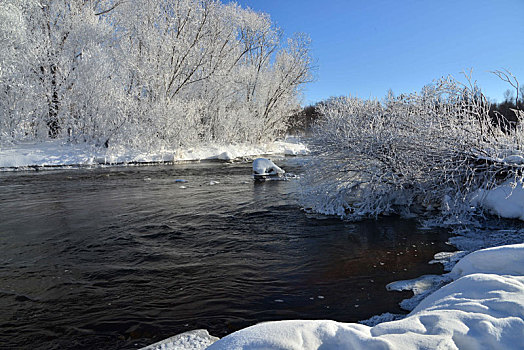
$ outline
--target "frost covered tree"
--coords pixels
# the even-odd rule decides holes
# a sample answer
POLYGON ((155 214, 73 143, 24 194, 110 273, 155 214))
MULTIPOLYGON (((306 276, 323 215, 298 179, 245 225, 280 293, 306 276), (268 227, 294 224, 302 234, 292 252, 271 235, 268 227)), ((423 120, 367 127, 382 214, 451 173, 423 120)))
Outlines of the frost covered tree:
POLYGON ((62 138, 74 142, 89 142, 99 146, 120 145, 142 148, 189 145, 204 142, 260 142, 274 139, 286 129, 287 118, 297 107, 301 86, 310 79, 309 40, 301 35, 286 41, 267 15, 244 9, 234 3, 226 4, 213 0, 126 0, 71 0, 24 1, 7 0, 0 3, 1 8, 0 41, 6 49, 0 53, 0 117, 2 141, 13 141, 27 139, 62 138))
POLYGON ((81 130, 82 125, 91 124, 90 118, 101 118, 101 111, 106 109, 107 91, 112 91, 106 86, 110 77, 107 71, 112 64, 112 60, 108 55, 112 44, 113 30, 100 15, 110 3, 102 1, 64 0, 32 1, 27 0, 8 3, 9 11, 0 11, 4 13, 15 13, 20 25, 9 31, 2 27, 2 39, 8 41, 9 51, 6 56, 1 58, 2 66, 11 68, 7 79, 3 79, 2 113, 0 119, 11 124, 9 130, 14 138, 21 133, 32 138, 42 138, 45 134, 52 139, 67 134, 75 139, 81 132, 83 137, 91 136, 97 132, 81 130), (16 63, 9 66, 9 62, 16 63))
POLYGON ((284 130, 285 118, 298 104, 296 99, 301 85, 308 81, 310 65, 308 48, 306 41, 293 41, 282 47, 280 31, 271 23, 269 16, 241 8, 236 4, 225 5, 217 1, 167 0, 162 2, 152 1, 128 1, 114 12, 114 21, 119 29, 120 45, 125 62, 124 84, 129 101, 129 126, 141 125, 140 130, 148 130, 154 141, 164 144, 179 145, 205 141, 229 142, 242 140, 254 142, 274 138, 278 132, 284 130))
POLYGON ((128 1, 118 8, 114 15, 114 20, 119 31, 119 40, 123 65, 122 80, 127 98, 126 106, 128 110, 127 123, 128 133, 140 126, 138 132, 154 136, 153 140, 170 144, 192 143, 198 140, 199 135, 204 134, 201 118, 206 106, 205 99, 211 97, 214 80, 219 80, 231 62, 236 36, 234 24, 230 26, 226 11, 220 3, 209 1, 177 1, 128 1))
POLYGON ((24 1, 12 0, 0 2, 0 48, 0 88, 0 141, 23 138, 33 120, 31 111, 32 91, 24 82, 28 77, 29 63, 35 54, 29 48, 30 34, 27 19, 24 15, 24 11, 30 11, 38 4, 34 1, 24 1))
POLYGON ((489 189, 509 179, 515 181, 522 178, 524 129, 521 123, 511 132, 504 131, 489 115, 489 103, 476 85, 469 80, 465 85, 452 78, 446 78, 424 88, 420 94, 401 95, 396 97, 391 94, 382 102, 375 100, 366 101, 349 97, 333 98, 322 106, 323 119, 316 129, 317 160, 308 169, 304 197, 305 204, 313 210, 323 213, 338 215, 349 220, 386 214, 409 214, 426 210, 436 210, 440 212, 443 222, 454 223, 465 222, 479 211, 471 205, 471 196, 479 189, 489 189))

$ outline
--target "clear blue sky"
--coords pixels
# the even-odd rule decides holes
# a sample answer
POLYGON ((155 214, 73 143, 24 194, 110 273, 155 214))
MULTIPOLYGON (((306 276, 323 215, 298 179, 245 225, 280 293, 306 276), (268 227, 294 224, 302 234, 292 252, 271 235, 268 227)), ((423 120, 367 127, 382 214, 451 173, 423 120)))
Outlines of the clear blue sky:
POLYGON ((500 102, 504 91, 509 87, 487 72, 504 68, 511 71, 524 86, 524 0, 326 0, 322 1, 296 0, 237 0, 239 4, 257 11, 268 13, 276 24, 284 30, 285 36, 297 32, 308 33, 312 40, 312 53, 317 69, 315 73, 316 81, 308 85, 304 92, 304 104, 313 103, 331 96, 350 95, 364 98, 373 97, 383 97, 390 87, 396 94, 419 91, 425 85, 442 76, 450 74, 458 78, 463 70, 473 69, 473 75, 487 96, 500 102))

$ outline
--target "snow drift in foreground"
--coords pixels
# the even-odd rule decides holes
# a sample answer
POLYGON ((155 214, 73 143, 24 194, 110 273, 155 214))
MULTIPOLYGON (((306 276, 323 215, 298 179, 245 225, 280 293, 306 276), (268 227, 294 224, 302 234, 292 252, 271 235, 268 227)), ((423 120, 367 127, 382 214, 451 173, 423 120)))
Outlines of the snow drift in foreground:
POLYGON ((70 144, 59 141, 51 141, 36 143, 19 144, 0 148, 0 168, 14 168, 56 166, 66 166, 108 164, 143 163, 148 163, 182 161, 209 160, 217 159, 222 160, 232 160, 238 158, 256 156, 266 154, 302 155, 309 153, 307 146, 291 136, 282 141, 278 141, 263 145, 238 144, 230 145, 218 145, 212 144, 191 148, 171 150, 165 149, 152 152, 143 152, 126 149, 111 149, 96 148, 86 144, 70 144))
POLYGON ((460 260, 450 273, 454 281, 438 290, 425 299, 404 319, 379 324, 373 327, 360 324, 346 323, 325 320, 315 321, 282 321, 263 323, 236 332, 214 343, 208 349, 399 349, 524 349, 524 243, 476 251, 460 260))

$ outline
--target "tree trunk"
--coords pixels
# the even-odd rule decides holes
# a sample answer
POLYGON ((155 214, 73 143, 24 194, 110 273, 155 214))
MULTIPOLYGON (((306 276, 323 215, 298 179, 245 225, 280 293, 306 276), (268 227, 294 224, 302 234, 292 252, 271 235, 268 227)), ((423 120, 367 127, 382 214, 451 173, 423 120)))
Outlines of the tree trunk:
POLYGON ((60 133, 61 128, 58 117, 58 113, 60 105, 60 101, 59 101, 57 84, 56 77, 56 72, 57 68, 53 63, 50 67, 50 70, 52 77, 51 83, 52 95, 48 105, 48 119, 46 123, 48 127, 48 136, 51 138, 57 138, 60 133))

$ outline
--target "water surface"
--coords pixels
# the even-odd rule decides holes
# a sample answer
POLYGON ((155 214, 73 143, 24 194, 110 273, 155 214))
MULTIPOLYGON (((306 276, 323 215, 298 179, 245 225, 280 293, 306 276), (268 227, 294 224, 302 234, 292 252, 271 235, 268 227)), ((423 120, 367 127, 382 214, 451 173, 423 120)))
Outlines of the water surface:
MULTIPOLYGON (((443 230, 421 230, 416 222, 395 217, 357 223, 346 223, 334 218, 312 217, 301 211, 298 202, 299 185, 297 180, 254 183, 250 178, 250 163, 193 163, 189 164, 0 173, 0 342, 2 348, 68 349, 73 348, 127 349, 143 346, 184 331, 203 328, 220 337, 239 329, 262 321, 286 319, 332 319, 351 323, 384 312, 402 312, 396 304, 410 293, 387 292, 384 286, 390 282, 443 271, 440 266, 427 264, 436 252, 452 249, 444 244, 449 234, 443 230)), ((276 162, 289 172, 301 173, 302 158, 285 158, 276 162)))

